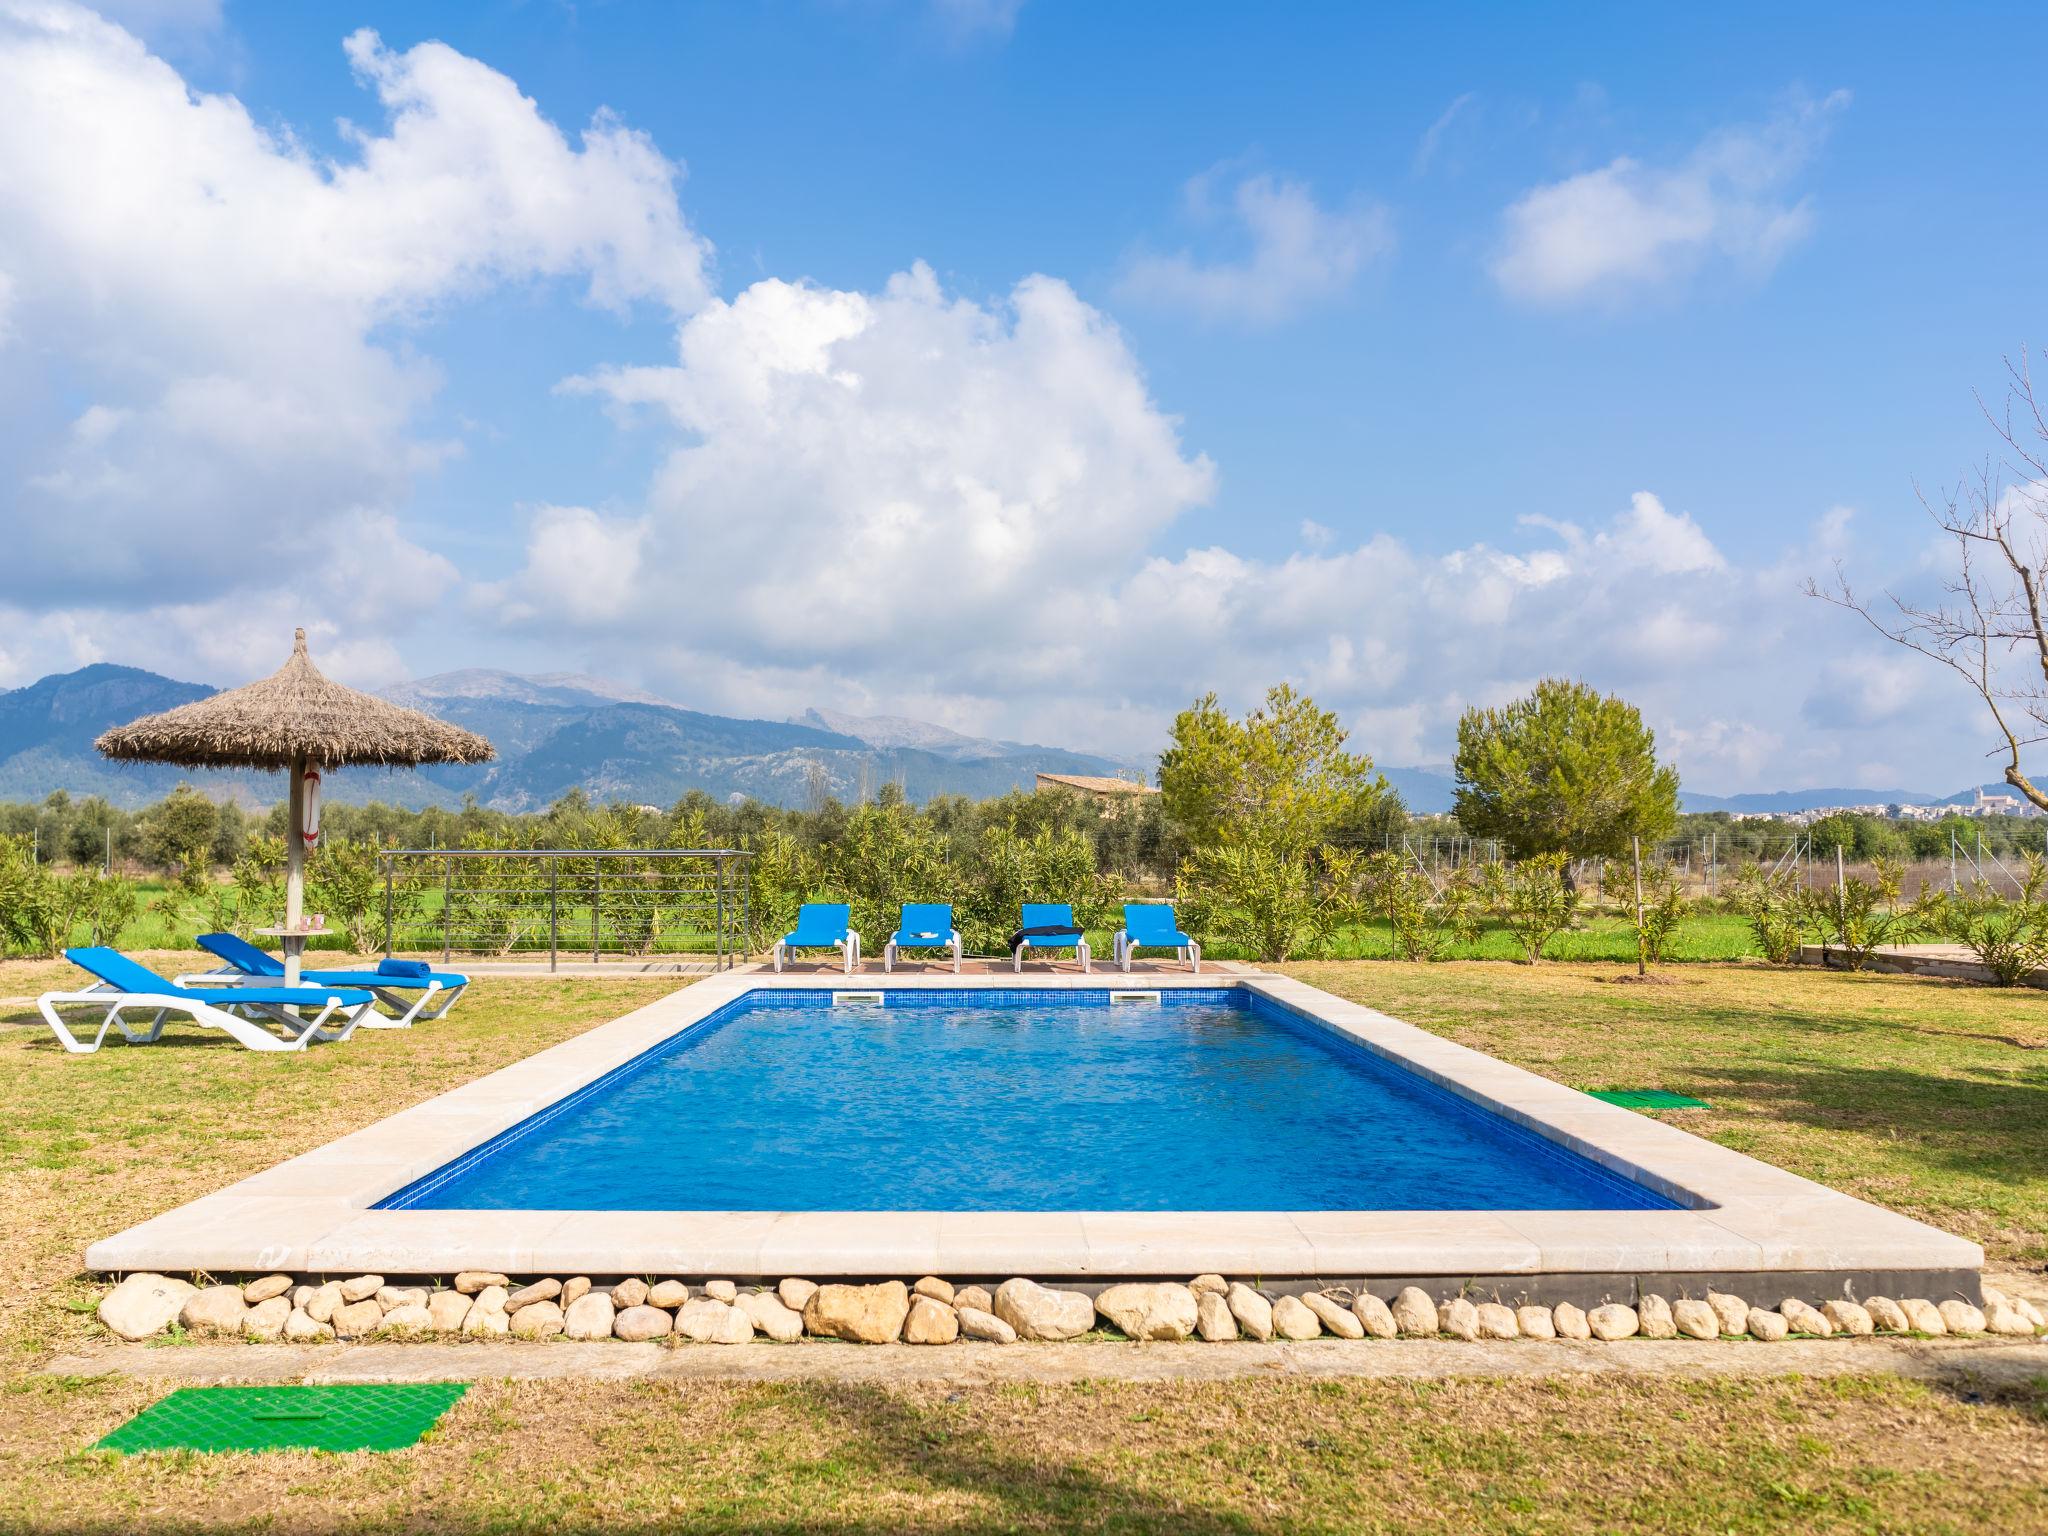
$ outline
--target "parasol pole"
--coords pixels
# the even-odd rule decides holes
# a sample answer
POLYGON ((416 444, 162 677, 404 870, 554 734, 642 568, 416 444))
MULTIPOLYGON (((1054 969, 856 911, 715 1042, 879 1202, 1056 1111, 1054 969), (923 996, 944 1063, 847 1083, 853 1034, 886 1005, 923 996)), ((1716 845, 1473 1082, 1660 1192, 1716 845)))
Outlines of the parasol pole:
POLYGON ((289 772, 285 930, 282 939, 286 986, 298 985, 301 972, 301 953, 304 945, 303 928, 303 874, 305 851, 303 832, 303 803, 306 754, 302 751, 293 754, 289 772))

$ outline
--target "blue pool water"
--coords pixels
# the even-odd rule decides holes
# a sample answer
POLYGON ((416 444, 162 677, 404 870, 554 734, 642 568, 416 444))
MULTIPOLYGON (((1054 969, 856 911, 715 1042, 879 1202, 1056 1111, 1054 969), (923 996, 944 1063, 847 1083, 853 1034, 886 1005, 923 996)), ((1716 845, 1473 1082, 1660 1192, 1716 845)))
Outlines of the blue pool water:
POLYGON ((1337 1210, 1670 1208, 1670 1202, 1239 989, 1167 991, 1161 1003, 1109 1003, 1104 993, 929 991, 889 993, 887 1004, 833 1004, 824 992, 757 991, 381 1203, 381 1208, 684 1210, 1337 1210))

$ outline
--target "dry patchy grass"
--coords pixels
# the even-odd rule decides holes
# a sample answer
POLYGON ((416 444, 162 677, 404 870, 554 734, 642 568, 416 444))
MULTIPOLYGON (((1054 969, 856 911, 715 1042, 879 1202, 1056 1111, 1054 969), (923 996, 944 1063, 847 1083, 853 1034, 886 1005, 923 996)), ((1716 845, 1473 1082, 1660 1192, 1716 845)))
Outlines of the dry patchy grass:
POLYGON ((2026 1044, 2048 1035, 2048 993, 1901 976, 1742 965, 1689 966, 1671 972, 1675 985, 1610 986, 1616 970, 1603 966, 1325 962, 1286 966, 1292 975, 1577 1088, 1660 1087, 1708 1100, 1712 1109, 1663 1112, 1674 1124, 1777 1165, 1980 1241, 1995 1260, 2037 1265, 2048 1256, 2048 1053, 2026 1044))

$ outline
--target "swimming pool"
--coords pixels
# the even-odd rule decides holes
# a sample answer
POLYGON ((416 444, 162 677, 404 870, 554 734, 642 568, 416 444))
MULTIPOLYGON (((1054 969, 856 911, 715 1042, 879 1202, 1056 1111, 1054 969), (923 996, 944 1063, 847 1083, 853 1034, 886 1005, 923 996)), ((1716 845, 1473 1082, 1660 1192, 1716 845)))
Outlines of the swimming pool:
POLYGON ((1674 1210, 1674 1203, 1242 988, 1172 989, 1140 1001, 1113 1001, 1110 990, 980 989, 882 992, 876 1001, 836 1003, 830 991, 754 991, 377 1203, 384 1210, 836 1211, 1167 1211, 1674 1210))

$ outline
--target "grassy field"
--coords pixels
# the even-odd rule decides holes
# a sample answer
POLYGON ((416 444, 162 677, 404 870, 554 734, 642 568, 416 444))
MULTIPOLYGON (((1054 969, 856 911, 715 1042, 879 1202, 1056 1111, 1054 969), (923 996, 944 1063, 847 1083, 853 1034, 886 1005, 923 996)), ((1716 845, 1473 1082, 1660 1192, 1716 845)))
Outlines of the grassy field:
MULTIPOLYGON (((581 1382, 479 1385, 421 1447, 385 1457, 107 1458, 82 1449, 161 1392, 146 1382, 34 1376, 52 1350, 91 1339, 93 1289, 76 1270, 84 1243, 523 1056, 665 992, 675 980, 484 981, 444 1022, 291 1057, 257 1057, 187 1031, 158 1046, 66 1058, 18 999, 63 977, 65 966, 9 962, 1 973, 0 1071, 8 1085, 0 1136, 0 1530, 460 1530, 1119 1531, 2048 1531, 2048 1383, 2015 1393, 1939 1389, 1884 1376, 1836 1380, 1303 1381, 934 1389, 581 1382)), ((1677 1117, 1688 1128, 1977 1238, 2015 1262, 2048 1255, 2047 1000, 1904 978, 1697 965, 1666 986, 1612 986, 1613 967, 1351 964, 1291 966, 1300 976, 1579 1086, 1657 1085, 1695 1092, 1715 1105, 1677 1117)))

